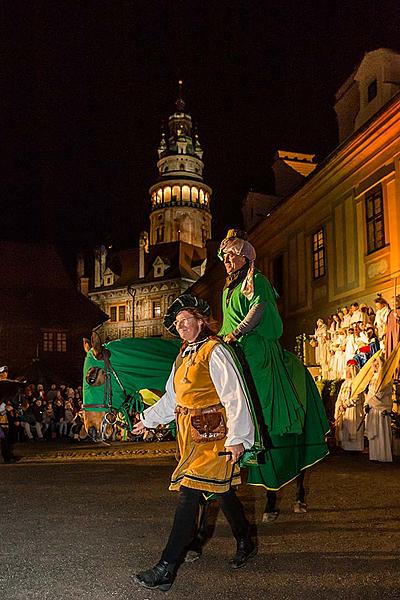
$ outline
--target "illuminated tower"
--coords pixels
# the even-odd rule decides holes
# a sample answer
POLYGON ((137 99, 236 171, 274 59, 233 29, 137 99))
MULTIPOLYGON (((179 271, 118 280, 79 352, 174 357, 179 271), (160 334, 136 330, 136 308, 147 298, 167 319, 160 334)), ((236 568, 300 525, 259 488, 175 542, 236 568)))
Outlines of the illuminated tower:
POLYGON ((180 81, 178 98, 175 104, 177 110, 169 117, 168 126, 168 135, 164 132, 158 149, 159 159, 157 166, 159 170, 159 181, 150 188, 151 202, 150 227, 150 245, 180 241, 185 242, 194 246, 204 247, 207 239, 211 238, 211 224, 210 201, 212 189, 204 183, 202 175, 204 165, 202 161, 203 152, 196 132, 193 136, 193 129, 191 116, 185 112, 185 103, 182 97, 182 81, 180 81))

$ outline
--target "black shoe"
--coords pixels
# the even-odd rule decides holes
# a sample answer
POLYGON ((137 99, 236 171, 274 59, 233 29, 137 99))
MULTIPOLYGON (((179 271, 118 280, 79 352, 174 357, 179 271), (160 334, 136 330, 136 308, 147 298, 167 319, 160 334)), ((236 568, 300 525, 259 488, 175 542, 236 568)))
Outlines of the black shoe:
POLYGON ((231 563, 233 569, 237 569, 243 567, 247 562, 250 558, 254 557, 257 553, 257 548, 254 543, 250 538, 243 538, 237 541, 237 549, 236 554, 231 563))
POLYGON ((171 587, 175 578, 175 570, 173 565, 161 559, 153 568, 146 570, 135 575, 134 580, 142 586, 151 589, 158 589, 162 591, 168 591, 171 587))

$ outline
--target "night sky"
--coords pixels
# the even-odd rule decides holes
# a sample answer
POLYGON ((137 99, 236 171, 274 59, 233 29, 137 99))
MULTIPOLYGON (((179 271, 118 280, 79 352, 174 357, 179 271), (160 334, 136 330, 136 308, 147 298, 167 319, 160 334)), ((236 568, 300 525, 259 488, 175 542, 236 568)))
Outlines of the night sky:
POLYGON ((79 248, 110 242, 116 247, 136 246, 139 231, 148 227, 149 202, 148 189, 157 179, 156 161, 161 125, 174 110, 178 79, 183 78, 187 108, 197 125, 204 152, 205 180, 214 190, 212 207, 214 238, 220 238, 227 227, 241 224, 240 206, 247 190, 272 192, 270 163, 277 148, 317 153, 318 160, 323 158, 338 144, 333 106, 335 93, 367 51, 385 46, 400 51, 400 6, 398 0, 287 1, 257 0, 164 1, 78 0, 2 0, 0 4, 1 36, 5 48, 1 89, 2 144, 5 155, 1 197, 1 237, 14 239, 55 241, 70 263, 79 248))

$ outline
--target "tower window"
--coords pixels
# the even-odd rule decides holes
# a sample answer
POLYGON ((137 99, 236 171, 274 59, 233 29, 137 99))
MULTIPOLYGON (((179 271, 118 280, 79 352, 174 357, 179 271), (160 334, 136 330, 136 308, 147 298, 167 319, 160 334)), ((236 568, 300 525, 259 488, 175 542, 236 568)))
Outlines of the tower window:
POLYGON ((161 302, 158 300, 156 300, 152 302, 152 314, 153 318, 160 318, 161 316, 161 302))
POLYGON ((198 198, 199 194, 198 188, 197 188, 193 186, 191 189, 191 192, 192 202, 198 202, 198 198))
POLYGON ((372 101, 377 95, 377 79, 375 79, 368 85, 367 92, 367 97, 368 103, 372 101))
POLYGON ((172 189, 172 202, 178 203, 179 201, 180 203, 180 188, 178 185, 174 185, 172 189))
POLYGON ((384 211, 382 191, 382 186, 379 184, 366 194, 366 215, 367 237, 368 254, 374 252, 384 247, 385 246, 384 223, 384 211))
POLYGON ((164 240, 164 225, 160 225, 162 226, 157 227, 156 232, 156 243, 162 243, 164 240))
POLYGON ((312 237, 312 247, 313 269, 313 279, 319 279, 325 275, 325 254, 326 250, 325 245, 325 240, 324 229, 322 228, 314 233, 312 237))
POLYGON ((164 188, 164 203, 169 203, 171 200, 171 187, 168 187, 164 188))
POLYGON ((182 200, 185 202, 189 202, 190 200, 190 190, 189 186, 185 185, 182 188, 182 200))

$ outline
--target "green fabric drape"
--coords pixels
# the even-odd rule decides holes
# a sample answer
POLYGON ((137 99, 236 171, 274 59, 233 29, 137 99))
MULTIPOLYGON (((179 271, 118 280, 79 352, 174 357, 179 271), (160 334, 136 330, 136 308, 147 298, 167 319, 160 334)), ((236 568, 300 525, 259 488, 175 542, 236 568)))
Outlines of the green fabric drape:
POLYGON ((262 319, 255 329, 237 340, 250 370, 269 437, 269 445, 262 464, 249 467, 248 483, 276 490, 295 478, 301 470, 322 459, 328 453, 325 436, 329 429, 323 405, 313 379, 300 361, 292 354, 282 349, 279 340, 283 331, 282 321, 277 308, 275 292, 268 279, 257 269, 254 276, 254 294, 252 299, 248 300, 241 291, 240 283, 234 290, 228 302, 227 297, 228 290, 224 290, 222 299, 223 323, 219 335, 223 336, 233 331, 244 318, 252 307, 262 304, 264 308, 262 319))
MULTIPOLYGON (((164 392, 166 383, 181 344, 181 340, 170 340, 155 338, 123 338, 125 339, 111 341, 103 345, 111 352, 110 361, 113 368, 116 372, 127 394, 134 395, 145 388, 164 392)), ((91 349, 87 354, 84 365, 83 390, 83 402, 85 410, 100 410, 96 408, 90 408, 90 405, 103 404, 104 400, 104 386, 92 387, 86 382, 85 375, 92 366, 104 368, 104 362, 95 358, 91 349)), ((124 400, 124 394, 115 377, 111 376, 113 407, 118 410, 124 400)))

